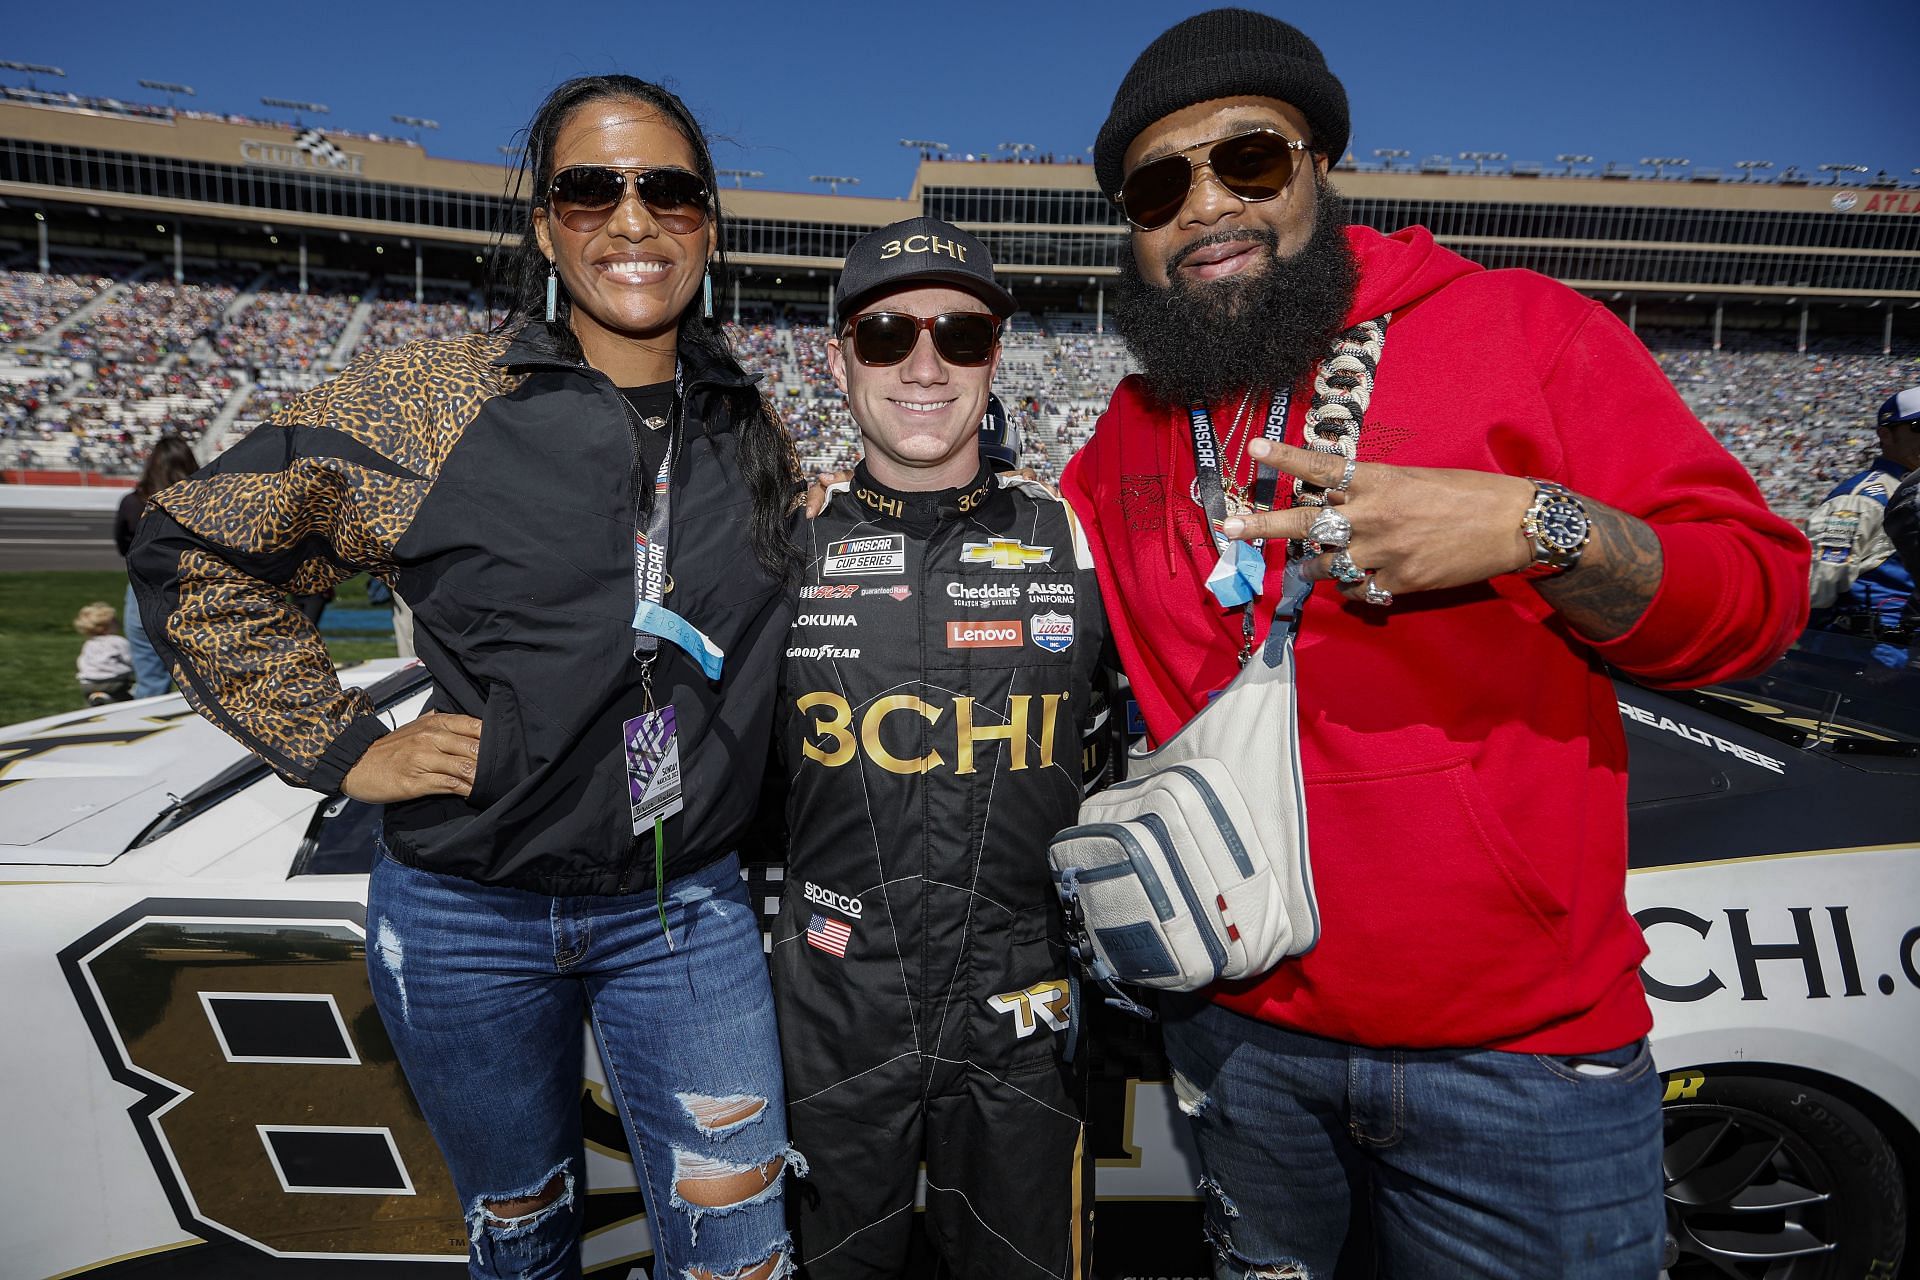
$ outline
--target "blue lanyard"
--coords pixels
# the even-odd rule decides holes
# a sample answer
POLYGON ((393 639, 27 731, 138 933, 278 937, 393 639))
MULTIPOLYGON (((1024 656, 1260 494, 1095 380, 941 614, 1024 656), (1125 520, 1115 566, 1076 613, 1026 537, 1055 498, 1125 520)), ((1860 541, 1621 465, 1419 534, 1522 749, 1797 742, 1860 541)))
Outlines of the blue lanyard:
POLYGON ((684 413, 683 371, 676 365, 675 384, 676 401, 666 454, 655 477, 652 508, 645 528, 634 522, 634 656, 644 665, 650 682, 651 667, 662 639, 672 642, 693 658, 710 681, 721 678, 725 653, 697 628, 663 604, 667 588, 667 557, 671 524, 671 492, 674 461, 682 442, 684 413))

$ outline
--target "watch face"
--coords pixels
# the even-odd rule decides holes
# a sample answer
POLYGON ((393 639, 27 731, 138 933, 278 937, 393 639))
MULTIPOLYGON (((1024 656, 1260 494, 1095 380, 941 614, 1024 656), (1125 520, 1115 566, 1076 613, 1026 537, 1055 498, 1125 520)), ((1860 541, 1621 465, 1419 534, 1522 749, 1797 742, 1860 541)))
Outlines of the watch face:
POLYGON ((1587 535, 1588 522, 1583 508, 1576 502, 1555 497, 1543 503, 1538 515, 1537 526, 1540 540, 1554 551, 1565 553, 1579 549, 1587 535))

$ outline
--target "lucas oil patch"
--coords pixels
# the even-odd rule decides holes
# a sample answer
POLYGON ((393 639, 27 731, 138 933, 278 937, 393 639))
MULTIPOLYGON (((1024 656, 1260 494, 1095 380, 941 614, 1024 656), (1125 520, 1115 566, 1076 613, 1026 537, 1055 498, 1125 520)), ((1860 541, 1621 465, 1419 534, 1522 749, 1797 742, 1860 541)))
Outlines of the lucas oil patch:
POLYGON ((1047 651, 1057 653, 1065 651, 1073 644, 1075 636, 1075 624, 1072 616, 1051 611, 1030 616, 1030 635, 1034 644, 1047 651))

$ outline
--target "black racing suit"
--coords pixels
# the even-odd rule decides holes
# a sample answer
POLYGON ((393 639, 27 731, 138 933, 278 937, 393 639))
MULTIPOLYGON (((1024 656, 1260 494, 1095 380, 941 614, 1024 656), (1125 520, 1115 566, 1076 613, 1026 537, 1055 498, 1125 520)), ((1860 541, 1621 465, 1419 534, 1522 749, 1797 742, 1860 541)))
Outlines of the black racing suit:
POLYGON ((980 473, 966 489, 911 495, 881 488, 862 467, 809 526, 809 562, 786 655, 778 731, 785 761, 789 863, 772 960, 794 1142, 812 1170, 795 1188, 799 1257, 810 1280, 903 1274, 920 1165, 926 1165, 926 1229, 947 1268, 967 1277, 1084 1276, 1092 1198, 1081 1116, 1084 1073, 1062 1059, 1069 1016, 1068 963, 1045 850, 1052 833, 1074 822, 1083 788, 1083 743, 1105 718, 1095 679, 1106 632, 1090 557, 1067 506, 1038 487, 980 473))

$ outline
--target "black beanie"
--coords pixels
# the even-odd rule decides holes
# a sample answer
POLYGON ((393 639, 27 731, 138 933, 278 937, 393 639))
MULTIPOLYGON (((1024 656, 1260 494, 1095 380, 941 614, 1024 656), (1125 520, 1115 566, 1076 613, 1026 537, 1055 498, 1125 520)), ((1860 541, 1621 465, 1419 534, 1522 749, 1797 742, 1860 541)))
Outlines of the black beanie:
POLYGON ((1178 23, 1160 35, 1139 55, 1120 85, 1094 148, 1097 179, 1104 193, 1116 193, 1124 179, 1123 158, 1128 146, 1152 123, 1182 108, 1218 98, 1248 95, 1276 98, 1295 107, 1305 115, 1312 130, 1311 147, 1336 163, 1344 156, 1349 137, 1348 105, 1343 85, 1327 68, 1322 52, 1306 34, 1283 21, 1244 9, 1224 8, 1204 12, 1178 23))

